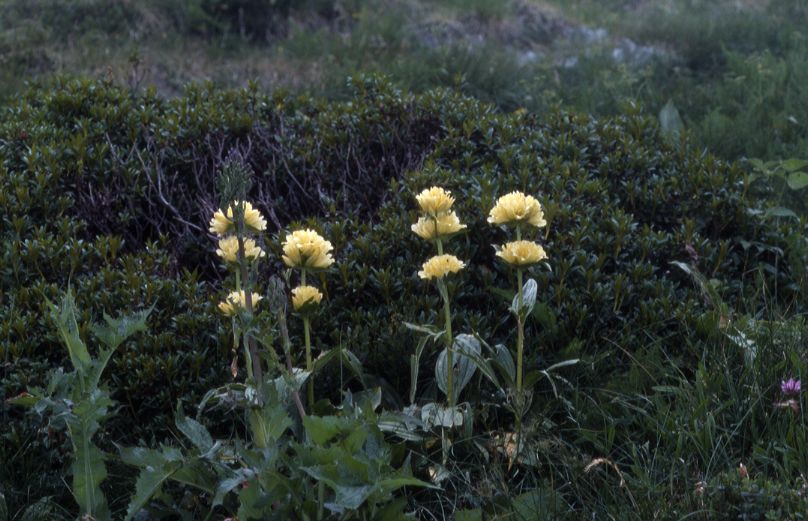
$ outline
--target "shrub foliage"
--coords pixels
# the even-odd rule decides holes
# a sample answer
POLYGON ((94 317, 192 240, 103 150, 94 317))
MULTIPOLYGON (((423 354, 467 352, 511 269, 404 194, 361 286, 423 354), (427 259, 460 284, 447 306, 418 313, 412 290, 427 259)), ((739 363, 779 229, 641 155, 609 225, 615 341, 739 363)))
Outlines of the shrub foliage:
MULTIPOLYGON (((804 310, 799 267, 805 260, 789 238, 795 229, 774 219, 761 222, 746 194, 742 170, 665 136, 653 119, 636 114, 601 120, 557 111, 540 117, 521 112, 506 113, 443 89, 408 96, 378 77, 352 81, 353 98, 330 103, 280 92, 265 95, 254 88, 222 91, 208 86, 189 87, 183 96, 169 101, 149 92, 139 94, 102 82, 63 80, 30 91, 0 116, 0 390, 6 398, 45 381, 46 369, 66 364, 44 306, 70 283, 75 290, 79 309, 117 312, 156 305, 148 321, 151 333, 126 342, 108 370, 121 411, 109 425, 108 441, 165 438, 177 399, 195 403, 201 393, 228 379, 228 330, 213 310, 220 273, 211 261, 215 243, 199 241, 213 208, 218 208, 215 174, 234 153, 255 172, 252 199, 277 231, 318 217, 337 254, 336 273, 318 282, 326 298, 317 323, 320 350, 344 344, 363 359, 366 371, 378 375, 403 397, 410 382, 395 360, 405 364, 417 341, 401 322, 435 323, 440 301, 415 275, 428 249, 409 229, 416 218, 413 195, 435 183, 452 190, 469 233, 454 240, 452 249, 470 267, 449 283, 457 323, 490 336, 491 343, 507 340, 506 310, 512 296, 497 288, 514 288, 513 275, 495 261, 493 245, 503 236, 484 220, 496 197, 516 189, 539 195, 549 224, 544 242, 553 270, 536 270, 539 298, 528 331, 527 366, 534 369, 572 356, 589 362, 590 370, 578 371, 570 383, 580 388, 610 385, 628 373, 637 392, 656 383, 637 375, 633 360, 653 347, 688 372, 712 337, 704 331, 705 294, 670 262, 692 260, 710 277, 726 281, 721 295, 730 305, 742 302, 761 281, 780 304, 804 310)), ((2 404, 0 418, 4 424, 0 479, 11 505, 27 502, 26 489, 55 494, 62 482, 31 470, 62 468, 65 443, 36 432, 37 426, 2 404)), ((266 273, 281 271, 278 240, 271 243, 275 256, 266 273)), ((548 383, 538 383, 537 393, 553 393, 548 383)), ((423 357, 431 365, 436 353, 423 357)))

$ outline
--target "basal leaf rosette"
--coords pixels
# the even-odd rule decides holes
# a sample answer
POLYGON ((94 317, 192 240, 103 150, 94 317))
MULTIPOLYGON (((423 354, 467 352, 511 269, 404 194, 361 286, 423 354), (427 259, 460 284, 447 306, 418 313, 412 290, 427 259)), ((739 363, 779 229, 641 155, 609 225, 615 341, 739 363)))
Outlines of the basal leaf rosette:
POLYGON ((490 212, 487 221, 492 224, 498 225, 502 224, 511 225, 527 224, 538 228, 546 225, 542 208, 539 202, 533 197, 525 194, 521 192, 515 191, 500 197, 490 212))
MULTIPOLYGON (((216 254, 220 256, 226 263, 238 263, 238 238, 235 236, 229 236, 219 240, 218 247, 216 254)), ((265 253, 261 247, 256 244, 255 240, 248 238, 243 240, 245 258, 248 260, 256 260, 265 256, 265 253)))
POLYGON ((446 275, 456 273, 465 268, 465 263, 453 255, 447 254, 433 256, 422 265, 422 270, 418 272, 419 277, 426 280, 434 279, 439 280, 443 279, 446 275))
POLYGON ((260 211, 253 207, 251 203, 247 201, 235 201, 224 211, 221 209, 217 210, 214 215, 209 224, 210 226, 209 231, 223 237, 235 229, 234 218, 235 208, 243 207, 244 213, 244 223, 247 228, 253 231, 259 232, 266 230, 266 221, 261 214, 260 211))
POLYGON ((451 192, 445 190, 439 187, 433 186, 433 187, 423 190, 416 198, 422 212, 428 216, 436 217, 450 210, 455 200, 451 195, 451 192))
POLYGON ((507 243, 497 250, 496 255, 511 266, 522 268, 534 265, 548 258, 546 253, 542 246, 532 241, 522 240, 507 243))
POLYGON ((292 289, 292 299, 293 309, 300 314, 309 314, 315 311, 321 303, 323 296, 317 287, 304 285, 292 289))
MULTIPOLYGON (((230 317, 236 315, 240 309, 246 309, 246 294, 244 290, 239 291, 234 291, 229 294, 225 300, 218 305, 218 309, 226 316, 230 317)), ((256 293, 251 293, 251 301, 253 309, 263 297, 256 293)))
POLYGON ((287 235, 283 245, 283 261, 289 268, 299 268, 311 271, 324 270, 333 264, 334 260, 331 254, 333 248, 330 242, 326 240, 316 232, 310 229, 295 231, 287 235))
POLYGON ((420 237, 426 240, 445 239, 467 228, 467 226, 461 223, 455 212, 452 211, 433 216, 420 217, 418 221, 411 226, 411 230, 420 237))

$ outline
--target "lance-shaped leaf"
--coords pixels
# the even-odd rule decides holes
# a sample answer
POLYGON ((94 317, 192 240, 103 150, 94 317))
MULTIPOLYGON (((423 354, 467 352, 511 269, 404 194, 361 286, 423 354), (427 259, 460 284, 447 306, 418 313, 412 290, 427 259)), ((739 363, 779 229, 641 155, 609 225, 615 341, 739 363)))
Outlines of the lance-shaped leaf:
MULTIPOLYGON (((479 342, 474 336, 466 334, 461 334, 456 337, 453 342, 453 368, 454 372, 453 387, 454 400, 456 401, 464 387, 466 386, 472 377, 477 367, 469 355, 480 357, 481 347, 479 342)), ((439 387, 445 394, 447 392, 448 382, 448 355, 445 348, 439 355, 436 365, 436 380, 439 387)))
POLYGON ((90 373, 90 382, 91 388, 97 387, 101 376, 114 352, 127 338, 136 333, 146 331, 146 320, 154 306, 150 308, 130 315, 114 319, 105 313, 104 316, 105 324, 92 324, 91 329, 96 336, 106 347, 100 351, 98 359, 90 373))
POLYGON ((214 443, 212 437, 206 428, 199 422, 191 418, 186 417, 182 411, 180 402, 178 402, 175 417, 175 423, 177 427, 186 437, 190 441, 203 453, 210 451, 214 443))
POLYGON ((90 363, 90 356, 86 346, 79 334, 79 330, 76 318, 76 311, 75 302, 70 287, 62 298, 61 304, 57 306, 48 300, 47 303, 51 311, 51 315, 56 325, 60 336, 68 350, 69 355, 71 362, 76 369, 83 369, 86 364, 90 363))
POLYGON ((89 515, 100 521, 110 518, 106 500, 99 486, 107 476, 103 452, 93 444, 92 439, 94 435, 99 429, 100 421, 104 419, 112 402, 106 393, 95 389, 85 400, 76 404, 71 415, 67 417, 66 421, 75 452, 72 468, 73 477, 72 492, 80 508, 81 515, 89 515))
POLYGON ((164 483, 171 478, 173 474, 179 470, 183 464, 179 453, 172 449, 165 449, 161 452, 145 449, 122 449, 121 454, 124 461, 130 464, 136 463, 142 469, 136 482, 135 491, 128 506, 125 521, 130 521, 139 511, 145 507, 153 496, 159 493, 164 483))

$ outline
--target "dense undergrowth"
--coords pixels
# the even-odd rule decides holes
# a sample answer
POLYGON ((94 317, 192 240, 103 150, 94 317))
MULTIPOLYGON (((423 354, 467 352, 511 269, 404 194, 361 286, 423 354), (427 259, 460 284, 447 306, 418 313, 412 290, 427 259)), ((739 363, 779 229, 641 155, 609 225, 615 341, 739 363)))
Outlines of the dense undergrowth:
MULTIPOLYGON (((382 386, 382 405, 393 410, 405 404, 411 376, 403 370, 419 339, 403 323, 439 323, 439 299, 415 275, 429 249, 409 230, 417 215, 412 196, 435 183, 451 190, 468 231, 453 240, 453 250, 469 267, 448 283, 458 329, 478 333, 491 344, 512 342, 508 308, 515 276, 496 262, 493 246, 502 240, 485 218, 497 197, 516 189, 537 195, 549 223, 542 238, 552 270, 533 271, 538 297, 527 331, 526 366, 535 371, 575 358, 581 362, 538 380, 528 422, 531 461, 513 464, 498 451, 459 448, 440 491, 408 492, 409 509, 426 518, 474 508, 494 509, 512 499, 549 502, 556 516, 618 515, 621 519, 678 518, 691 512, 710 520, 746 509, 799 518, 806 449, 803 408, 781 407, 780 379, 805 376, 805 219, 771 209, 742 168, 704 153, 685 138, 671 138, 650 118, 636 112, 602 120, 556 110, 540 116, 522 111, 508 113, 445 89, 406 95, 380 77, 354 79, 350 100, 338 103, 280 92, 189 87, 182 97, 167 99, 102 82, 62 80, 32 90, 3 112, 0 122, 0 258, 0 349, 2 394, 6 399, 45 381, 47 370, 67 362, 46 308, 70 285, 77 296, 81 337, 91 339, 90 319, 156 305, 148 320, 149 332, 124 344, 105 374, 119 408, 97 437, 100 446, 171 443, 177 402, 192 407, 207 390, 230 379, 229 325, 215 313, 224 274, 212 259, 215 244, 205 238, 210 213, 220 205, 215 176, 235 156, 255 173, 250 198, 267 218, 269 259, 258 272, 259 281, 281 272, 280 243, 284 230, 303 225, 313 226, 333 244, 337 263, 315 280, 325 296, 314 334, 314 351, 345 347, 358 356, 368 376, 363 383, 382 386), (750 477, 737 477, 738 463, 744 463, 750 477)), ((45 422, 3 403, 0 485, 12 512, 45 495, 67 505, 63 478, 71 451, 63 434, 42 430, 45 422)), ((480 443, 511 428, 509 418, 491 404, 496 390, 478 375, 465 398, 480 407, 469 441, 480 443)), ((340 390, 362 388, 335 367, 318 378, 317 394, 340 402, 340 390)), ((132 472, 111 460, 113 511, 123 511, 131 489, 132 472)), ((421 373, 424 401, 440 394, 428 376, 438 352, 427 347, 421 373)), ((223 417, 209 419, 208 429, 220 436, 234 436, 244 429, 223 417)), ((301 345, 302 329, 291 323, 293 345, 301 345)))
POLYGON ((211 80, 221 86, 243 87, 250 79, 267 88, 285 86, 337 100, 351 97, 345 78, 358 72, 382 72, 410 91, 421 92, 437 87, 450 87, 509 111, 521 107, 544 113, 560 107, 600 116, 621 114, 630 103, 655 116, 671 100, 693 136, 693 142, 726 159, 805 157, 808 98, 804 66, 808 47, 805 40, 806 8, 801 0, 772 0, 765 2, 686 0, 625 2, 493 0, 423 2, 419 0, 308 0, 304 2, 194 0, 189 2, 38 1, 34 10, 28 3, 15 0, 0 6, 0 93, 12 98, 27 80, 62 73, 112 78, 135 89, 154 84, 161 94, 179 95, 189 81, 211 80))

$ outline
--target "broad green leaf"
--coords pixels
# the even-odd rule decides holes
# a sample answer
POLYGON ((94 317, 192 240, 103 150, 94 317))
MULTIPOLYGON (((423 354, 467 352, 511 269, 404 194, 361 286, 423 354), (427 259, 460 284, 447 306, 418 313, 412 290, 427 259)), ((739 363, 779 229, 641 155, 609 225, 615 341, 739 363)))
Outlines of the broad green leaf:
POLYGON ((205 427, 199 422, 191 418, 186 417, 183 413, 180 404, 178 402, 175 417, 175 423, 178 429, 203 453, 208 452, 213 445, 213 439, 205 427))
POLYGON ((368 387, 366 380, 363 366, 360 360, 349 350, 340 347, 338 350, 343 363, 346 364, 351 371, 365 387, 368 387))
POLYGON ((426 429, 430 429, 433 426, 438 426, 450 428, 463 425, 463 415, 461 411, 456 408, 449 408, 441 404, 433 403, 428 403, 421 408, 421 419, 426 429))
POLYGON ((579 359, 569 359, 571 360, 566 360, 552 365, 546 369, 547 372, 551 372, 555 370, 560 368, 577 364, 579 361, 579 359))
POLYGON ((436 338, 441 336, 444 332, 444 330, 430 325, 421 325, 410 323, 405 321, 403 323, 406 328, 416 332, 422 333, 431 337, 436 338))
POLYGON ((128 315, 121 316, 117 318, 113 318, 104 313, 103 318, 105 323, 101 324, 92 324, 91 330, 105 346, 112 350, 114 350, 129 337, 138 332, 143 332, 147 330, 146 321, 155 306, 153 304, 150 308, 128 315))
POLYGON ((146 331, 146 320, 154 306, 147 309, 131 315, 113 319, 105 313, 104 318, 106 324, 94 324, 90 327, 93 332, 106 347, 100 351, 99 357, 90 374, 90 384, 91 388, 97 387, 103 372, 116 349, 130 336, 138 332, 146 331))
POLYGON ((125 521, 131 520, 139 511, 145 507, 153 496, 159 493, 162 486, 182 465, 180 462, 168 462, 158 467, 149 467, 142 469, 137 479, 135 486, 135 491, 128 506, 125 521))
POLYGON ((808 173, 802 172, 794 172, 789 175, 787 183, 789 187, 793 190, 799 190, 808 186, 808 173))
POLYGON ((377 425, 380 431, 393 434, 404 440, 411 441, 419 441, 424 438, 417 432, 423 427, 423 423, 419 419, 400 412, 383 411, 377 421, 377 425))
POLYGON ((510 383, 515 382, 516 374, 516 369, 513 357, 510 351, 502 344, 498 344, 494 346, 494 359, 501 369, 501 371, 507 376, 510 383))
POLYGON ((47 496, 40 499, 26 508, 19 521, 52 521, 53 517, 53 508, 54 504, 51 496, 47 496))
POLYGON ((283 433, 294 424, 282 405, 273 402, 265 404, 262 408, 258 409, 254 408, 249 411, 249 423, 253 441, 257 447, 264 448, 273 446, 276 441, 280 439, 283 433))
POLYGON ((796 159, 797 158, 793 158, 782 161, 779 165, 788 172, 794 172, 802 169, 808 166, 808 160, 796 159))
POLYGON ((678 136, 684 128, 684 125, 679 113, 672 99, 669 99, 663 108, 660 110, 659 117, 660 126, 665 134, 672 136, 678 136))
POLYGON ((122 461, 129 465, 141 468, 152 467, 159 467, 168 463, 182 460, 182 455, 179 450, 174 448, 164 447, 160 450, 153 449, 142 447, 123 447, 118 450, 122 461))
POLYGON ((237 518, 245 520, 254 519, 266 519, 266 509, 271 508, 271 505, 262 491, 260 486, 255 483, 250 483, 247 487, 242 487, 239 491, 239 506, 237 518))
MULTIPOLYGON (((41 396, 34 395, 27 392, 24 392, 14 397, 10 398, 5 401, 12 405, 26 407, 32 407, 36 405, 42 398, 41 396)), ((0 521, 2 521, 1 517, 0 521)))
POLYGON ((220 505, 224 502, 225 496, 238 487, 243 483, 248 481, 253 475, 252 471, 245 469, 238 469, 232 476, 220 481, 217 487, 215 495, 212 502, 212 506, 215 507, 220 505))
POLYGON ((799 219, 796 213, 791 210, 787 208, 781 207, 774 207, 768 209, 763 213, 762 218, 765 219, 773 217, 792 218, 799 219))
POLYGON ((423 335, 420 339, 416 347, 415 353, 410 356, 410 371, 411 381, 409 399, 410 403, 414 403, 417 389, 420 360, 427 341, 429 337, 423 335))
MULTIPOLYGON (((481 352, 480 342, 472 335, 465 334, 461 334, 454 339, 453 346, 453 358, 452 362, 454 375, 453 380, 453 392, 455 401, 459 397, 461 392, 471 379, 477 367, 466 353, 479 356, 481 352)), ((448 352, 445 348, 439 355, 436 365, 436 380, 440 389, 446 394, 448 385, 448 352)))
POLYGON ((305 417, 303 422, 307 433, 315 444, 324 445, 329 441, 339 435, 344 429, 346 425, 346 420, 337 417, 331 416, 318 417, 309 415, 305 417))
POLYGON ((312 372, 316 374, 320 371, 336 358, 338 358, 339 354, 339 349, 335 348, 324 351, 318 356, 314 359, 313 364, 313 370, 312 372))
POLYGON ((496 361, 489 361, 481 355, 468 351, 463 354, 470 359, 476 368, 480 370, 482 374, 498 387, 502 387, 498 379, 494 370, 494 365, 497 365, 496 361))
POLYGON ((383 493, 388 494, 406 486, 424 487, 431 488, 438 488, 433 485, 413 477, 396 476, 396 477, 383 479, 377 483, 377 486, 383 493))
POLYGON ((353 510, 359 509, 369 496, 373 493, 375 486, 371 485, 348 486, 344 485, 330 486, 335 493, 334 502, 326 503, 325 507, 334 512, 341 513, 346 509, 353 510))
POLYGON ((91 360, 89 353, 86 346, 80 337, 78 325, 76 319, 76 311, 75 302, 70 288, 68 288, 63 297, 61 304, 58 307, 49 301, 47 303, 51 311, 51 315, 57 327, 59 334, 68 350, 69 355, 71 362, 76 369, 83 369, 91 360))
POLYGON ((104 419, 112 402, 104 392, 95 390, 88 398, 76 404, 71 415, 66 420, 75 453, 72 466, 73 478, 72 492, 79 506, 81 515, 89 514, 100 521, 109 519, 109 513, 106 500, 99 486, 107 476, 103 452, 93 444, 92 439, 100 426, 100 421, 104 419))

